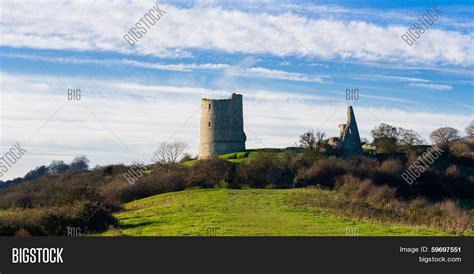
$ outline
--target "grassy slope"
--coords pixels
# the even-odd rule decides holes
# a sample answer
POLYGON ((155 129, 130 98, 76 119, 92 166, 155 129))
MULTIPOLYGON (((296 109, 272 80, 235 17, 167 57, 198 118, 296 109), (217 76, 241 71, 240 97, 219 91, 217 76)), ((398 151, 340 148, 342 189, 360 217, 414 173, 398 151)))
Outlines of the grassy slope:
POLYGON ((399 236, 404 235, 446 235, 448 234, 430 229, 391 224, 372 223, 364 221, 355 221, 348 218, 337 217, 331 214, 330 209, 324 208, 319 208, 315 211, 306 206, 297 206, 292 203, 292 197, 303 191, 312 191, 315 195, 324 190, 308 189, 252 189, 240 190, 218 189, 198 189, 162 194, 135 201, 127 204, 124 212, 117 214, 122 226, 117 230, 107 232, 101 235, 170 236, 207 236, 209 229, 217 228, 217 235, 222 236, 295 236, 325 235, 344 236, 347 228, 357 228, 359 235, 399 236))
MULTIPOLYGON (((253 157, 259 153, 259 151, 254 149, 250 149, 242 152, 237 152, 225 154, 218 156, 220 158, 225 159, 231 162, 236 163, 241 163, 243 160, 248 159, 253 157)), ((198 160, 194 159, 196 160, 190 160, 183 163, 183 165, 188 166, 192 166, 198 162, 198 160)), ((283 153, 281 152, 271 152, 273 153, 277 155, 279 155, 283 153)))

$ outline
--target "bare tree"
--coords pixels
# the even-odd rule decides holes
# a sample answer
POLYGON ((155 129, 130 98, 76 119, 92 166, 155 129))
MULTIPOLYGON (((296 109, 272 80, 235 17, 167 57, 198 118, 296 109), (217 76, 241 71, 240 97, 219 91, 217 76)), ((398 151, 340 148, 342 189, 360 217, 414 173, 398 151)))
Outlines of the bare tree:
POLYGON ((311 150, 315 150, 319 148, 321 148, 325 135, 325 133, 318 131, 316 133, 312 130, 306 132, 300 136, 300 144, 303 148, 311 150))
POLYGON ((448 145, 455 141, 460 139, 459 132, 458 130, 450 127, 443 127, 437 129, 430 134, 430 137, 431 141, 437 144, 443 144, 448 145))
POLYGON ((403 129, 404 128, 399 128, 400 136, 399 143, 405 145, 410 145, 408 146, 414 145, 418 145, 423 144, 425 140, 417 133, 415 131, 411 130, 403 129))
POLYGON ((318 131, 315 134, 317 146, 318 149, 321 149, 324 143, 324 138, 326 134, 322 132, 318 131))
POLYGON ((167 143, 169 142, 164 142, 160 143, 154 154, 155 154, 159 163, 170 165, 178 162, 178 160, 183 153, 188 149, 188 145, 186 143, 178 141, 179 142, 167 143))
POLYGON ((300 146, 306 149, 313 150, 316 148, 316 140, 313 130, 306 132, 301 135, 299 140, 300 146))
POLYGON ((375 127, 371 132, 373 140, 373 144, 375 144, 378 152, 383 153, 389 153, 398 151, 397 144, 399 140, 399 134, 400 136, 399 128, 386 124, 382 123, 375 127))
POLYGON ((387 124, 381 123, 380 125, 374 128, 371 132, 371 133, 373 140, 388 139, 392 139, 396 141, 398 140, 400 134, 399 129, 399 128, 387 124))
POLYGON ((400 127, 397 127, 382 123, 371 131, 371 134, 373 138, 373 143, 375 143, 379 151, 394 152, 398 150, 398 145, 406 145, 410 146, 423 144, 425 141, 420 135, 413 130, 400 127))

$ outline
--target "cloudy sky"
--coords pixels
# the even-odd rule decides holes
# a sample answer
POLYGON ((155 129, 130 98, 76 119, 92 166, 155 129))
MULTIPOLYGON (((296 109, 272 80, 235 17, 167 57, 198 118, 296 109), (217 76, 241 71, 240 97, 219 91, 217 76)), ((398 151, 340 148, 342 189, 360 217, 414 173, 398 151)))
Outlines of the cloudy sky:
POLYGON ((427 139, 431 131, 442 126, 450 126, 462 130, 473 118, 473 7, 471 1, 332 1, 292 2, 252 1, 226 2, 204 1, 158 2, 162 15, 132 47, 123 37, 157 2, 151 1, 9 1, 1 1, 0 41, 1 149, 2 155, 18 141, 29 151, 1 180, 22 176, 29 170, 58 158, 70 162, 75 155, 88 155, 92 164, 127 163, 140 160, 158 142, 180 140, 189 143, 189 153, 197 155, 199 140, 199 99, 203 97, 224 98, 235 92, 243 94, 245 127, 248 138, 247 148, 293 146, 301 133, 309 129, 325 131, 329 137, 337 135, 337 125, 345 121, 345 109, 349 104, 354 106, 361 136, 369 138, 371 129, 382 122, 415 130, 427 139), (441 14, 410 47, 401 37, 435 3, 441 14), (67 89, 81 89, 81 101, 68 101, 67 89), (346 100, 346 89, 359 90, 359 99, 355 102, 346 100))

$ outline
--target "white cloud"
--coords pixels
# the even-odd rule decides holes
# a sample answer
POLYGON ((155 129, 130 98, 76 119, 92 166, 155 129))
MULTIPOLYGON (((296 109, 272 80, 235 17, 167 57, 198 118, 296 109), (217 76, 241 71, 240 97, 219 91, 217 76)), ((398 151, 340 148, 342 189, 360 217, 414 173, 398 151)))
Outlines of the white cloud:
POLYGON ((63 64, 91 64, 98 65, 117 66, 115 65, 129 66, 152 69, 185 72, 191 72, 198 69, 213 70, 229 68, 231 66, 227 64, 212 64, 208 63, 200 64, 193 63, 187 64, 182 63, 174 64, 168 64, 144 62, 124 58, 122 59, 96 59, 80 57, 55 57, 27 54, 7 53, 1 53, 0 57, 19 58, 34 61, 39 61, 63 64))
POLYGON ((412 82, 430 82, 432 81, 420 78, 406 77, 399 76, 381 75, 358 75, 354 78, 359 79, 369 80, 378 79, 389 80, 393 81, 412 82))
POLYGON ((250 76, 255 76, 259 77, 276 79, 285 80, 298 81, 315 82, 319 82, 319 83, 323 82, 322 77, 318 76, 310 76, 303 74, 299 73, 289 72, 258 67, 249 68, 245 69, 245 71, 241 73, 241 75, 250 76))
POLYGON ((204 64, 194 64, 196 63, 188 64, 169 64, 151 63, 143 62, 132 60, 123 59, 118 62, 122 65, 126 65, 138 67, 151 69, 166 70, 174 71, 191 72, 198 69, 209 70, 218 70, 227 68, 231 67, 227 64, 212 64, 208 63, 204 64))
POLYGON ((416 87, 431 89, 434 90, 452 90, 452 86, 440 84, 431 84, 415 83, 411 83, 408 85, 416 87))
POLYGON ((366 98, 382 100, 395 102, 402 103, 414 103, 414 101, 410 100, 403 99, 390 97, 385 96, 367 95, 361 95, 361 98, 366 98))
MULTIPOLYGON (((411 47, 399 38, 406 30, 408 26, 394 25, 383 26, 364 21, 356 21, 321 19, 293 16, 290 25, 286 12, 276 15, 272 15, 253 10, 249 11, 230 10, 218 7, 195 7, 182 9, 169 5, 159 6, 167 12, 156 25, 138 42, 136 47, 130 47, 122 37, 128 29, 136 23, 154 3, 142 1, 124 7, 121 1, 109 2, 96 1, 86 2, 72 2, 66 1, 52 5, 31 1, 26 7, 28 13, 16 15, 15 24, 10 24, 11 30, 4 34, 0 43, 4 46, 67 50, 94 51, 108 51, 131 54, 174 57, 179 56, 189 56, 188 50, 195 49, 218 51, 233 53, 285 55, 301 55, 322 59, 337 59, 414 64, 452 64, 461 66, 472 65, 474 53, 472 46, 473 38, 471 34, 435 29, 431 29, 411 47), (277 39, 266 39, 264 34, 275 33, 275 25, 279 28, 277 39)), ((15 3, 1 2, 3 14, 15 14, 15 3)))
POLYGON ((4 53, 0 55, 2 57, 28 59, 26 60, 51 62, 63 64, 88 64, 114 66, 118 65, 160 70, 186 72, 192 72, 195 70, 226 70, 235 75, 253 78, 255 77, 273 79, 294 81, 315 82, 322 83, 324 78, 330 78, 326 76, 312 76, 299 73, 271 69, 259 67, 254 67, 238 66, 218 63, 216 64, 208 63, 202 64, 190 63, 186 64, 182 63, 176 64, 166 64, 145 62, 127 59, 97 59, 73 57, 55 57, 26 54, 4 53))

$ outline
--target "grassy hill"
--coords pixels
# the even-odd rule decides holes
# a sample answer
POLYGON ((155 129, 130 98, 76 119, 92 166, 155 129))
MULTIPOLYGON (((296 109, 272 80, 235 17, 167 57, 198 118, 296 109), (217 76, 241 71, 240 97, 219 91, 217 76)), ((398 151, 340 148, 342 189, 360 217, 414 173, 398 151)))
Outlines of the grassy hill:
MULTIPOLYGON (((230 153, 217 156, 219 157, 219 158, 227 160, 233 163, 240 163, 244 160, 249 159, 261 152, 265 152, 273 154, 277 156, 282 155, 283 155, 284 150, 282 149, 277 149, 273 148, 275 149, 247 149, 246 151, 230 153)), ((192 166, 197 163, 198 159, 193 159, 195 160, 190 160, 183 163, 183 165, 188 166, 192 166)))
POLYGON ((343 217, 337 217, 330 208, 313 208, 298 202, 301 195, 311 194, 316 198, 320 195, 338 195, 333 191, 314 189, 245 189, 241 190, 223 189, 197 189, 178 192, 166 193, 142 199, 125 204, 125 211, 115 215, 120 221, 119 227, 99 235, 110 236, 128 235, 137 236, 273 236, 345 236, 348 231, 361 236, 450 235, 446 233, 422 227, 415 227, 397 224, 377 223, 362 220, 356 221, 349 216, 343 217))

